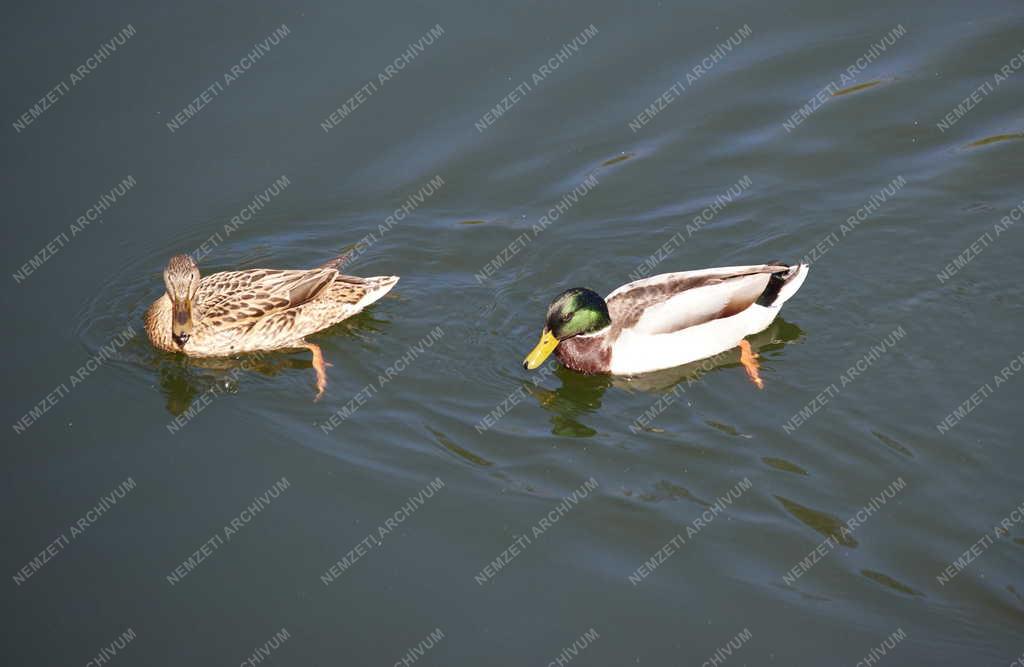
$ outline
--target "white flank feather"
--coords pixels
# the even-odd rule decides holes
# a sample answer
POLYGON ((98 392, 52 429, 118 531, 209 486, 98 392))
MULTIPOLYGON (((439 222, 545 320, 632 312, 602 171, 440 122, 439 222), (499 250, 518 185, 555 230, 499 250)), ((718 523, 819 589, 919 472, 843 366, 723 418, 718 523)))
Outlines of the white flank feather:
MULTIPOLYGON (((712 285, 685 291, 645 311, 635 326, 623 331, 613 345, 610 372, 619 375, 638 374, 682 365, 713 356, 737 346, 744 337, 766 329, 778 314, 782 306, 802 285, 809 271, 809 265, 799 265, 796 275, 782 287, 772 306, 763 306, 755 303, 738 313, 692 326, 686 326, 686 321, 699 321, 699 315, 717 312, 738 292, 756 288, 755 280, 761 280, 763 290, 768 274, 751 276, 751 280, 744 279, 737 285, 732 284, 712 285), (659 333, 674 323, 676 330, 659 333)), ((749 267, 728 267, 689 272, 695 277, 699 275, 731 274, 749 267)), ((627 288, 658 280, 659 275, 617 288, 608 298, 627 288)))

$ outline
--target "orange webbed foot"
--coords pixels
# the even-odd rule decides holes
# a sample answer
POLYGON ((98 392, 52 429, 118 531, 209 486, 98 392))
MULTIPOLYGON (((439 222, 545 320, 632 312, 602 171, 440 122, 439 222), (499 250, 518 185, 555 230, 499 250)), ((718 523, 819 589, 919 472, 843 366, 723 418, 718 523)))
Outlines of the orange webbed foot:
POLYGON ((314 403, 322 397, 327 385, 327 379, 326 368, 333 365, 325 361, 322 351, 318 345, 306 342, 303 346, 311 351, 312 355, 312 365, 316 373, 316 379, 317 393, 314 399, 314 403))
POLYGON ((747 375, 753 384, 759 389, 763 389, 764 385, 759 373, 759 365, 757 359, 757 354, 753 352, 750 343, 746 340, 741 340, 739 344, 740 352, 740 362, 743 366, 747 375))

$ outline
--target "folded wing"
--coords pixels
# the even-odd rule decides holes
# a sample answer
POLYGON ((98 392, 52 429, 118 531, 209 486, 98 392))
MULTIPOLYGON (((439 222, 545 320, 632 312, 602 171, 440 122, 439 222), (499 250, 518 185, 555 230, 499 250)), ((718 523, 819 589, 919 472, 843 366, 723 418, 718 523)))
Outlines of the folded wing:
POLYGON ((321 267, 309 270, 271 270, 261 269, 213 274, 202 280, 195 304, 201 315, 201 319, 237 326, 247 326, 273 315, 279 314, 307 303, 316 298, 337 279, 339 274, 335 268, 321 267))
POLYGON ((612 292, 606 299, 614 327, 650 335, 674 332, 744 311, 757 301, 767 288, 772 274, 787 271, 789 267, 775 264, 729 267, 663 274, 626 284, 612 292))

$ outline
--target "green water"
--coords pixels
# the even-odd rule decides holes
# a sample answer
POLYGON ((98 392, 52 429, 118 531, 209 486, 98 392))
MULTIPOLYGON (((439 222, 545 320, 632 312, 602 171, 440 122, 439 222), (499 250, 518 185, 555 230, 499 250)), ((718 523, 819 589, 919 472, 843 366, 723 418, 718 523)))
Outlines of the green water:
POLYGON ((88 664, 103 655, 111 665, 284 664, 549 665, 718 664, 1009 664, 1024 652, 1024 486, 1020 288, 1024 9, 1017 3, 799 3, 531 3, 509 10, 475 4, 115 5, 10 8, 4 26, 3 153, 7 330, 4 472, 5 665, 88 664), (737 353, 636 379, 581 376, 561 368, 523 371, 552 296, 578 284, 606 294, 653 261, 651 273, 804 258, 813 265, 808 280, 772 327, 750 339, 761 355, 763 391, 747 381, 737 353), (365 312, 314 337, 331 363, 327 394, 317 403, 308 352, 198 363, 155 352, 145 339, 140 316, 163 289, 159 273, 172 253, 197 252, 202 270, 312 267, 355 245, 354 274, 402 276, 394 291, 365 312))

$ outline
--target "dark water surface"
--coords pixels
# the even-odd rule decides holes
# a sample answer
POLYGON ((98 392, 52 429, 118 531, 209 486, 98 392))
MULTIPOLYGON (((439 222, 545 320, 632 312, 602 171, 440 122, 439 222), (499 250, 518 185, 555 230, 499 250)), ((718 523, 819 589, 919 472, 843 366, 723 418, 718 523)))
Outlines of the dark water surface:
POLYGON ((275 664, 549 665, 852 664, 1008 665, 1024 652, 1024 517, 1020 259, 1024 246, 1024 9, 1019 2, 796 3, 530 3, 502 11, 474 3, 74 5, 10 7, 2 27, 4 227, 6 377, 2 563, 5 664, 275 664), (763 392, 748 383, 735 351, 710 362, 629 380, 521 370, 552 295, 578 284, 607 294, 662 249, 654 272, 807 258, 811 276, 769 330, 751 338, 762 357, 763 392), (145 339, 140 316, 163 289, 159 273, 170 254, 200 250, 202 270, 311 267, 363 239, 352 273, 403 276, 395 291, 362 314, 314 337, 332 363, 327 394, 316 404, 308 353, 198 363, 155 352, 145 339), (105 193, 114 203, 90 222, 105 193))

